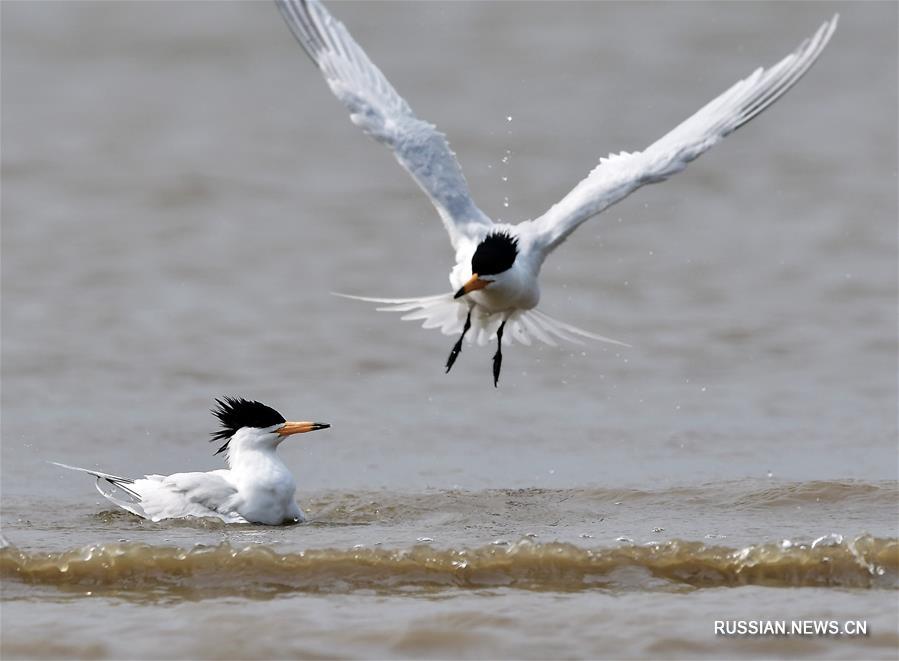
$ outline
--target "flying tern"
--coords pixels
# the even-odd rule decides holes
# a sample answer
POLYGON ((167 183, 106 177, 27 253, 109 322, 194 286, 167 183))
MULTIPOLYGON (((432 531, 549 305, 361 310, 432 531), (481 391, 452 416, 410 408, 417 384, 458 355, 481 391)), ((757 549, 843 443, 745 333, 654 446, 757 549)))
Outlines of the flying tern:
POLYGON ((259 402, 238 398, 225 397, 216 401, 217 407, 212 410, 222 427, 213 433, 211 442, 224 441, 215 454, 224 453, 229 468, 204 472, 187 472, 168 475, 148 475, 143 478, 133 479, 54 462, 58 466, 95 476, 97 490, 111 502, 127 511, 152 521, 188 517, 215 517, 227 523, 253 523, 275 525, 303 522, 306 518, 294 499, 296 486, 293 475, 277 454, 277 448, 288 436, 328 428, 330 424, 311 422, 289 422, 275 410, 259 402))
POLYGON ((424 328, 439 328, 446 335, 461 334, 444 365, 448 373, 462 349, 464 338, 483 344, 495 337, 498 345, 493 360, 493 379, 496 387, 502 363, 502 343, 507 326, 512 338, 528 346, 533 339, 555 346, 557 339, 579 343, 581 338, 624 344, 565 324, 535 309, 540 299, 538 276, 544 260, 582 223, 646 184, 660 182, 685 169, 687 164, 774 103, 805 74, 821 54, 837 26, 836 14, 789 55, 769 68, 759 68, 735 84, 643 151, 617 153, 601 159, 598 165, 560 201, 539 217, 516 224, 494 222, 474 203, 460 167, 444 136, 430 123, 420 120, 344 27, 318 0, 275 0, 290 30, 322 73, 329 87, 350 113, 351 120, 367 134, 392 150, 395 157, 430 198, 443 222, 455 252, 456 263, 449 275, 452 292, 431 296, 397 299, 350 296, 356 299, 383 304, 378 310, 404 312, 403 320, 423 320, 424 328))

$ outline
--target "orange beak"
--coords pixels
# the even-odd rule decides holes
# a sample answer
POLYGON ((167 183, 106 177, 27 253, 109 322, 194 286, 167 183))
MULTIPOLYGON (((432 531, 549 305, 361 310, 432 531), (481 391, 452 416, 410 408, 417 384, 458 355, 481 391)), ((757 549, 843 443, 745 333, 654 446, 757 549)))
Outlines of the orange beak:
POLYGON ((283 437, 289 436, 295 434, 304 433, 321 429, 329 428, 331 424, 304 421, 300 422, 295 422, 287 421, 281 428, 277 430, 277 434, 283 437))
POLYGON ((485 288, 491 281, 480 280, 478 274, 474 273, 471 277, 455 294, 453 297, 457 299, 473 291, 485 288))

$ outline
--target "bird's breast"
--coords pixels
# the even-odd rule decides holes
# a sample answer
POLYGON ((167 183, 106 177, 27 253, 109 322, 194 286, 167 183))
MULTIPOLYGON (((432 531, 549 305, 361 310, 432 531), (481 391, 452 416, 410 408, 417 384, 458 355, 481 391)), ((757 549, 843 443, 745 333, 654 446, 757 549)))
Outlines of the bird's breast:
POLYGON ((470 293, 467 297, 477 305, 492 313, 500 312, 517 309, 530 309, 536 306, 539 301, 539 288, 536 283, 531 287, 516 287, 510 286, 506 283, 494 283, 483 289, 470 293))
POLYGON ((296 506, 294 499, 295 488, 286 488, 282 486, 270 486, 266 487, 257 487, 249 490, 243 494, 244 500, 238 512, 249 521, 256 523, 263 523, 271 525, 278 525, 293 517, 296 506))

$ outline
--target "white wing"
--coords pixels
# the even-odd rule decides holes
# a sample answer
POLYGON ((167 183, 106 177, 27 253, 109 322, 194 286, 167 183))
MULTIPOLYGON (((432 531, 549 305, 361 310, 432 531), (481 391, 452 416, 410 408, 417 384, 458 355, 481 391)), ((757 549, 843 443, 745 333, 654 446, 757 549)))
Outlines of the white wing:
POLYGON ((139 516, 155 521, 167 518, 178 518, 188 516, 220 518, 229 523, 246 523, 245 519, 236 512, 238 491, 226 477, 228 470, 180 473, 169 476, 151 475, 138 479, 127 478, 56 462, 49 462, 57 466, 91 475, 96 478, 96 488, 105 497, 118 506, 139 516), (126 494, 127 500, 121 496, 120 491, 126 494))
POLYGON ((194 472, 178 473, 167 476, 157 475, 149 475, 143 479, 135 480, 132 488, 140 494, 141 504, 147 517, 155 521, 167 518, 177 518, 189 516, 202 517, 207 516, 218 517, 227 522, 246 522, 237 511, 239 496, 237 489, 226 477, 228 470, 217 470, 208 472, 194 472))
POLYGON ((597 214, 645 184, 659 182, 684 169, 687 164, 770 106, 796 83, 810 68, 822 52, 837 26, 838 14, 821 26, 812 38, 807 39, 791 54, 767 70, 760 68, 734 85, 642 152, 613 154, 601 160, 599 165, 559 202, 531 224, 537 242, 546 254, 563 242, 571 232, 587 219, 597 214))
POLYGON ((333 18, 317 0, 277 0, 277 4, 291 31, 321 71, 332 91, 350 112, 351 120, 367 134, 390 148, 399 162, 411 175, 429 197, 441 216, 455 248, 459 239, 479 234, 493 223, 474 203, 459 165, 444 136, 432 125, 417 118, 404 99, 400 97, 380 70, 375 66, 341 23, 333 18))

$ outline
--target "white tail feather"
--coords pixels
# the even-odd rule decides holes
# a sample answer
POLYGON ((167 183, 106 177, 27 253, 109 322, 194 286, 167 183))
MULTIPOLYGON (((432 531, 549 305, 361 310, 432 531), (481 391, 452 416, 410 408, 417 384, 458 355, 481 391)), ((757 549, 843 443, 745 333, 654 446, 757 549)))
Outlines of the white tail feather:
POLYGON ((48 462, 54 465, 70 470, 87 474, 96 478, 95 486, 98 492, 115 505, 129 512, 145 518, 150 518, 139 504, 141 499, 139 494, 126 485, 133 484, 134 480, 93 470, 73 466, 57 462, 48 462), (118 491, 127 495, 130 500, 126 501, 118 497, 118 491))
POLYGON ((104 478, 98 477, 95 483, 95 486, 98 492, 111 502, 122 509, 143 518, 152 519, 144 510, 140 503, 140 497, 132 490, 124 487, 119 483, 114 483, 104 478), (118 497, 117 491, 123 491, 132 500, 125 500, 118 497))
MULTIPOLYGON (((494 340, 499 326, 505 318, 507 325, 504 340, 514 340, 528 347, 534 339, 550 346, 558 346, 556 339, 575 344, 583 344, 582 338, 629 347, 626 343, 580 329, 534 309, 489 313, 476 306, 472 311, 470 332, 466 336, 467 343, 482 345, 494 340)), ((353 300, 381 304, 376 311, 404 313, 400 319, 410 321, 422 320, 422 327, 428 329, 439 328, 444 335, 461 334, 469 308, 467 303, 454 298, 452 293, 415 298, 388 298, 366 297, 335 293, 334 295, 353 300)))

